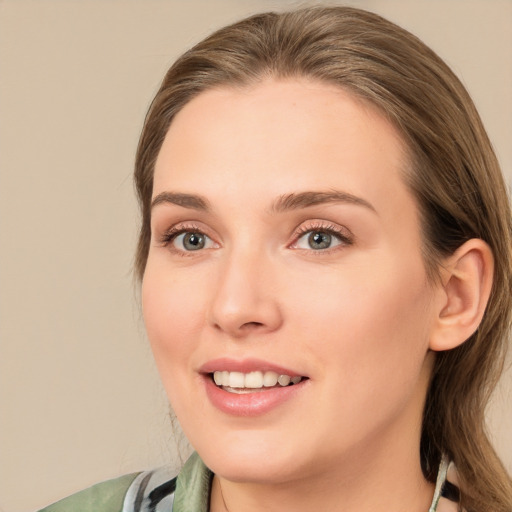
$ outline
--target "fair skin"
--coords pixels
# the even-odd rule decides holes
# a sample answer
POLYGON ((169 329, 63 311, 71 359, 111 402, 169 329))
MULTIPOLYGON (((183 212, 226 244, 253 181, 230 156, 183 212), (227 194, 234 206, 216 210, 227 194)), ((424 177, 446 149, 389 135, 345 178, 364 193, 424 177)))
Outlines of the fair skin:
MULTIPOLYGON (((372 108, 333 86, 304 80, 268 81, 244 89, 220 88, 202 93, 176 114, 155 164, 150 250, 142 290, 144 318, 157 365, 172 406, 190 442, 215 474, 211 499, 211 512, 267 510, 317 510, 422 512, 428 510, 434 487, 422 477, 419 449, 422 410, 434 359, 431 348, 445 349, 465 339, 481 316, 480 299, 475 300, 474 316, 463 325, 455 321, 459 337, 450 336, 456 305, 472 302, 461 297, 462 280, 452 276, 458 260, 450 265, 439 284, 428 283, 421 251, 420 219, 415 201, 401 178, 407 163, 403 143, 395 128, 372 108), (303 379, 294 386, 240 390, 238 384, 220 387, 212 381, 213 371, 247 372, 273 370, 303 379), (451 290, 458 299, 446 306, 451 290)), ((472 246, 462 254, 470 268, 483 268, 481 246, 472 246)))

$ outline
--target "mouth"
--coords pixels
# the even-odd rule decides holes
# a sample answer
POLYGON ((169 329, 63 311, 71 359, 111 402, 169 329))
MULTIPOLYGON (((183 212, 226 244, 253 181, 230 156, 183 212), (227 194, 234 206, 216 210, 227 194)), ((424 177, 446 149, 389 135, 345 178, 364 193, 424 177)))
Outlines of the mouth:
POLYGON ((247 373, 223 370, 218 370, 208 374, 216 386, 230 393, 242 394, 259 392, 275 388, 281 388, 295 385, 306 379, 306 377, 295 375, 281 374, 274 371, 252 371, 247 373))
POLYGON ((230 358, 222 358, 210 361, 198 369, 204 383, 206 395, 214 407, 222 412, 231 416, 246 417, 254 417, 266 414, 289 403, 296 403, 294 397, 304 394, 309 387, 310 378, 295 370, 258 359, 235 360, 230 358))

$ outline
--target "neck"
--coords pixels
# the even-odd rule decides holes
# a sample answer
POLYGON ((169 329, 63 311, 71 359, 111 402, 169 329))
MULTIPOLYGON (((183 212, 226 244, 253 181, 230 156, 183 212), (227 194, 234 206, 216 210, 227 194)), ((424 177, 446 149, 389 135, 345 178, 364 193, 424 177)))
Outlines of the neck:
POLYGON ((368 449, 366 455, 358 454, 357 460, 348 459, 343 468, 331 468, 321 474, 295 481, 268 484, 231 482, 216 476, 213 483, 210 512, 254 512, 264 510, 271 512, 283 511, 283 504, 286 504, 286 509, 298 512, 314 510, 354 512, 427 512, 433 496, 434 486, 425 480, 422 473, 419 458, 411 458, 411 451, 402 450, 398 452, 382 454, 378 457, 368 449))

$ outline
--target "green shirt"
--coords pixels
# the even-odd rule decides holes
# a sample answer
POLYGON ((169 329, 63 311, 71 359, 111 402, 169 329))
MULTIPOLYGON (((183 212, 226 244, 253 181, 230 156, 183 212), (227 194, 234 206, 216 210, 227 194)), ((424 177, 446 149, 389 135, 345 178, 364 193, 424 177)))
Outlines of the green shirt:
POLYGON ((122 512, 124 500, 128 489, 137 476, 137 473, 134 473, 100 483, 73 495, 43 509, 39 512, 122 512))
MULTIPOLYGON (((132 474, 98 484, 62 500, 41 510, 40 512, 172 512, 208 512, 213 474, 206 466, 195 452, 188 460, 177 477, 172 478, 166 468, 132 474)), ((459 511, 457 503, 458 499, 457 477, 455 467, 443 458, 439 471, 433 500, 428 512, 455 512, 459 511)))

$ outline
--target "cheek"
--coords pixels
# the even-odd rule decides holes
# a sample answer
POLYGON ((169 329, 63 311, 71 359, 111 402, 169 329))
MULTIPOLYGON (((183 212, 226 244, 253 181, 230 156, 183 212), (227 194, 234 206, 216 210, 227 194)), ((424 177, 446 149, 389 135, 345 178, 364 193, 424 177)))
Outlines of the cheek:
MULTIPOLYGON (((321 280, 317 274, 314 282, 305 283, 305 288, 310 290, 309 299, 301 304, 299 300, 295 300, 296 337, 305 341, 312 356, 321 357, 326 375, 334 375, 346 384, 351 382, 352 391, 359 390, 398 387, 411 383, 417 377, 427 351, 430 326, 430 290, 425 280, 422 262, 415 264, 392 265, 384 260, 381 267, 369 266, 360 271, 332 273, 321 280)), ((295 290, 294 297, 305 296, 299 290, 295 290)))
POLYGON ((184 282, 169 276, 169 272, 165 272, 148 265, 142 287, 142 303, 145 326, 154 355, 157 366, 165 383, 184 368, 183 361, 195 349, 195 341, 203 325, 204 313, 204 294, 194 286, 193 281, 184 282))
POLYGON ((312 357, 319 357, 319 373, 323 389, 322 398, 318 405, 320 409, 319 416, 329 418, 325 425, 337 425, 336 429, 326 427, 323 437, 328 439, 331 447, 350 440, 356 442, 363 439, 370 432, 378 432, 409 408, 416 419, 420 411, 426 384, 423 369, 428 347, 429 324, 428 319, 429 297, 428 289, 419 274, 410 273, 404 278, 388 269, 387 275, 371 275, 365 286, 350 286, 350 277, 346 275, 345 286, 317 301, 316 308, 308 310, 309 318, 316 316, 318 320, 306 328, 308 332, 303 339, 307 340, 312 357))

